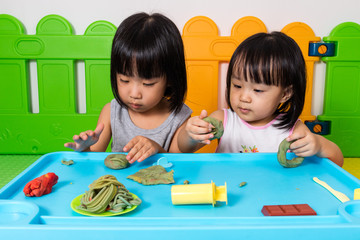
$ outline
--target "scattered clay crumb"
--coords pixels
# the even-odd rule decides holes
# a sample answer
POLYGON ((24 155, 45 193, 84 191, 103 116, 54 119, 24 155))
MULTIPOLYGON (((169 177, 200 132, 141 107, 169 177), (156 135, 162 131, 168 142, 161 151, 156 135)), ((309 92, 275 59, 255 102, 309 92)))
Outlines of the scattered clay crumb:
POLYGON ((61 163, 68 166, 71 165, 75 164, 74 163, 74 161, 72 160, 67 161, 64 159, 60 161, 62 162, 61 163))
POLYGON ((240 188, 245 186, 247 183, 248 182, 241 182, 239 185, 240 188))
POLYGON ((185 185, 189 184, 190 182, 187 180, 186 180, 182 183, 185 185))

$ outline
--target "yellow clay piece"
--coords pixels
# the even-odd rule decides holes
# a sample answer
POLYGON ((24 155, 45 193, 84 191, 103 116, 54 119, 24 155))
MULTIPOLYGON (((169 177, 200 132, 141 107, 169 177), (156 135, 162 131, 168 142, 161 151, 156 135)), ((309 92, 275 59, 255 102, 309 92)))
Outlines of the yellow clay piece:
POLYGON ((174 205, 195 204, 210 204, 215 205, 217 201, 227 202, 227 190, 226 181, 224 186, 217 186, 212 182, 209 184, 196 184, 180 185, 176 185, 172 186, 171 191, 172 202, 174 205))

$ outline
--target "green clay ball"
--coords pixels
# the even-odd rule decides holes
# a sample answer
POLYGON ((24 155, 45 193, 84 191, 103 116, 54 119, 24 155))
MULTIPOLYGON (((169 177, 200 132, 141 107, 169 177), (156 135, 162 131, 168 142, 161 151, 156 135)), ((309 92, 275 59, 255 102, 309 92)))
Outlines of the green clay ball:
POLYGON ((220 121, 214 118, 210 117, 207 117, 203 119, 203 120, 211 124, 215 127, 213 129, 212 127, 211 133, 215 136, 209 140, 219 139, 221 138, 224 132, 223 124, 222 121, 220 121))
POLYGON ((126 168, 130 165, 127 159, 125 154, 111 154, 107 156, 104 161, 105 165, 106 166, 111 169, 116 169, 114 170, 126 168))
POLYGON ((302 157, 294 157, 294 158, 290 160, 286 159, 286 154, 290 147, 290 144, 294 141, 289 142, 285 139, 280 143, 277 155, 277 158, 280 164, 281 165, 286 168, 293 168, 298 166, 303 163, 304 158, 302 157))

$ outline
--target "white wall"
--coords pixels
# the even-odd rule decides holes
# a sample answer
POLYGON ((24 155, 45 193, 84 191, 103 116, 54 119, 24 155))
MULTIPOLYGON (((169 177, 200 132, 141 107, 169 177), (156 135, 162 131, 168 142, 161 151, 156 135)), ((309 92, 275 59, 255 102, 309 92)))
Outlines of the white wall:
MULTIPOLYGON (((0 13, 10 14, 17 18, 24 24, 28 34, 34 34, 36 26, 40 19, 49 14, 57 14, 64 17, 72 24, 76 34, 81 35, 90 24, 98 20, 106 20, 118 26, 123 19, 132 14, 139 11, 152 12, 160 12, 171 18, 182 32, 184 24, 191 18, 200 15, 209 17, 217 24, 220 31, 220 35, 225 36, 229 35, 232 25, 240 18, 246 16, 255 16, 262 20, 269 31, 279 31, 287 24, 293 22, 304 22, 312 28, 317 36, 323 37, 328 35, 334 27, 343 22, 352 21, 360 24, 360 0, 344 0, 340 1, 328 0, 213 0, 95 0, 63 0, 59 1, 45 0, 0 0, 0 13)), ((319 63, 315 65, 313 93, 313 103, 312 114, 317 115, 322 114, 324 80, 325 76, 325 63, 319 63)), ((227 67, 223 67, 222 77, 227 67)), ((220 106, 224 105, 221 101, 220 106)))

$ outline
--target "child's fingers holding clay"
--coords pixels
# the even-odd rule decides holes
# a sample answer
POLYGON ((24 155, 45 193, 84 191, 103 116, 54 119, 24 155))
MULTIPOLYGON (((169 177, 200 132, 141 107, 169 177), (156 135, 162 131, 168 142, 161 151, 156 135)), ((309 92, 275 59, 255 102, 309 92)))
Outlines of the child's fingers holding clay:
POLYGON ((200 134, 202 135, 211 132, 211 131, 213 127, 210 123, 205 121, 199 116, 195 116, 195 117, 190 118, 186 126, 186 131, 190 134, 196 134, 194 135, 200 134))
POLYGON ((100 123, 93 132, 91 129, 84 132, 82 132, 78 135, 74 135, 73 137, 73 141, 75 142, 69 142, 64 144, 64 148, 65 147, 75 150, 73 151, 82 151, 88 148, 92 145, 96 143, 98 141, 99 137, 102 132, 104 128, 104 124, 100 123))
POLYGON ((208 116, 208 115, 206 110, 202 110, 200 115, 199 118, 201 120, 198 124, 203 127, 209 130, 208 131, 204 133, 208 133, 211 132, 214 127, 210 122, 203 120, 209 117, 208 116))
POLYGON ((80 133, 78 136, 80 137, 78 138, 74 136, 73 140, 76 142, 86 141, 90 138, 88 137, 92 137, 93 136, 93 132, 90 130, 88 130, 88 131, 80 133))
POLYGON ((104 129, 104 125, 105 124, 101 123, 100 124, 99 123, 94 131, 95 137, 99 138, 99 137, 104 129))
POLYGON ((76 143, 72 142, 67 142, 69 143, 65 143, 64 146, 64 147, 69 148, 73 150, 77 149, 76 148, 76 143))

